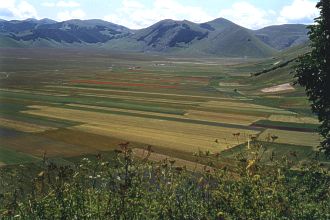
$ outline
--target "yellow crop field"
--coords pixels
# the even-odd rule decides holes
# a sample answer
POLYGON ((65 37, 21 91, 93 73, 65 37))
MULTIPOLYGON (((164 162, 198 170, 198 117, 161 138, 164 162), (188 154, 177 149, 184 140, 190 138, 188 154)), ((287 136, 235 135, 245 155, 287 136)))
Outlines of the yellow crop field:
POLYGON ((103 113, 53 107, 41 106, 32 106, 34 110, 25 111, 25 113, 42 116, 68 120, 84 123, 83 125, 73 127, 72 129, 76 129, 96 134, 114 137, 125 140, 141 143, 171 148, 191 152, 195 151, 199 149, 206 150, 222 150, 246 142, 249 135, 254 135, 259 132, 246 129, 239 129, 204 125, 147 118, 103 113), (233 132, 242 134, 237 138, 233 136, 233 132))
POLYGON ((111 125, 108 126, 104 125, 92 125, 86 124, 71 128, 90 133, 112 137, 119 138, 127 141, 141 143, 150 145, 178 150, 186 152, 195 152, 199 150, 208 150, 214 152, 218 152, 245 142, 241 137, 238 142, 234 138, 230 138, 230 140, 221 139, 219 136, 218 143, 214 143, 216 138, 211 138, 200 135, 200 136, 188 134, 183 133, 174 131, 164 131, 155 129, 139 128, 133 126, 111 125))
POLYGON ((67 94, 61 94, 57 92, 51 91, 53 92, 47 92, 46 90, 40 91, 23 90, 21 89, 0 89, 0 91, 10 92, 14 92, 26 94, 41 95, 48 95, 60 97, 66 97, 69 95, 67 94))
POLYGON ((272 121, 286 122, 297 123, 301 123, 306 124, 304 123, 313 124, 319 124, 319 122, 316 118, 308 117, 302 117, 297 115, 293 116, 285 115, 271 115, 268 119, 272 121))
POLYGON ((294 114, 294 113, 289 111, 277 108, 274 108, 261 105, 253 104, 245 102, 231 101, 209 101, 207 102, 202 104, 201 106, 215 109, 234 109, 242 111, 252 111, 269 113, 288 114, 294 114))
POLYGON ((186 114, 182 116, 180 115, 161 113, 150 112, 137 110, 130 110, 117 108, 113 108, 97 106, 86 105, 76 104, 67 104, 67 106, 78 107, 89 109, 105 110, 112 111, 141 114, 155 116, 175 118, 182 119, 188 119, 215 122, 232 124, 241 125, 249 125, 259 120, 264 119, 266 119, 263 117, 259 117, 240 114, 219 113, 213 112, 202 111, 194 110, 188 110, 186 114))
POLYGON ((148 118, 132 116, 121 115, 106 113, 95 112, 83 110, 69 109, 62 108, 58 107, 44 106, 30 106, 34 110, 23 111, 23 113, 31 114, 36 115, 73 121, 90 124, 102 124, 106 125, 113 124, 129 125, 133 125, 139 128, 143 127, 148 128, 153 128, 166 131, 170 130, 183 131, 187 133, 196 134, 202 134, 207 136, 214 137, 223 133, 227 134, 231 134, 234 132, 246 133, 250 133, 255 134, 256 132, 251 130, 245 129, 238 129, 222 127, 188 123, 148 118))
POLYGON ((38 125, 30 123, 19 121, 9 119, 1 118, 0 119, 0 125, 3 127, 10 128, 15 130, 24 132, 33 133, 42 132, 48 130, 57 129, 51 127, 38 125))
POLYGON ((316 133, 301 132, 291 131, 287 131, 271 129, 267 129, 259 136, 259 140, 265 141, 270 136, 276 135, 279 138, 275 141, 278 143, 290 144, 294 145, 307 146, 311 146, 316 148, 319 144, 321 140, 320 134, 316 133))
POLYGON ((176 118, 185 118, 184 116, 171 114, 161 113, 152 112, 136 110, 126 109, 116 108, 97 106, 90 105, 72 104, 68 104, 65 106, 78 107, 94 110, 103 110, 112 111, 129 113, 138 114, 143 114, 153 116, 167 117, 176 118))
POLYGON ((202 120, 216 122, 232 124, 244 125, 248 125, 252 124, 252 123, 265 118, 261 117, 252 116, 241 114, 218 113, 212 112, 202 111, 192 110, 188 110, 186 114, 185 115, 186 118, 198 120, 202 120))

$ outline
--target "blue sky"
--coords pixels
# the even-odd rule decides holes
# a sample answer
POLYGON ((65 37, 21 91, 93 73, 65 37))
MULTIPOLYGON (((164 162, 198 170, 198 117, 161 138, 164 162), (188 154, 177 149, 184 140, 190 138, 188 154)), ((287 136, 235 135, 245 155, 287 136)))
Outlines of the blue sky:
POLYGON ((223 0, 124 0, 0 0, 0 19, 10 20, 32 18, 48 18, 60 21, 72 19, 101 19, 136 29, 146 27, 162 19, 188 20, 199 23, 208 21, 216 18, 223 17, 228 19, 247 28, 256 29, 271 25, 290 23, 312 23, 318 12, 315 8, 316 0, 233 0, 235 1, 223 0))

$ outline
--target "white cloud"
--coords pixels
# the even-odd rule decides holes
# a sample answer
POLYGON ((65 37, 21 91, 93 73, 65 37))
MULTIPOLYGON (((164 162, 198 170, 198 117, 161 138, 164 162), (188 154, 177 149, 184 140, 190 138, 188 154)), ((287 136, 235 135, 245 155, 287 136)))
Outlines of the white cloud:
POLYGON ((77 10, 67 11, 63 11, 58 13, 57 15, 57 19, 60 21, 64 21, 72 19, 84 19, 86 15, 86 14, 83 10, 79 9, 75 9, 77 10))
POLYGON ((80 5, 81 4, 75 1, 64 1, 62 0, 55 3, 56 2, 44 2, 43 1, 42 6, 47 7, 65 7, 70 8, 79 7, 80 5))
POLYGON ((314 6, 316 6, 316 2, 315 1, 305 0, 294 0, 292 4, 286 6, 281 10, 280 15, 277 20, 279 24, 280 23, 298 22, 303 20, 312 21, 315 17, 319 16, 319 12, 317 8, 314 6))
POLYGON ((152 7, 147 7, 139 2, 135 0, 122 0, 122 6, 118 9, 112 14, 105 16, 104 19, 108 21, 126 26, 135 29, 144 28, 164 19, 168 19, 181 20, 186 19, 195 22, 203 22, 208 21, 212 19, 202 8, 193 6, 185 5, 181 4, 178 0, 155 0, 151 6, 152 7))
POLYGON ((86 17, 86 13, 80 7, 80 3, 79 3, 75 1, 66 1, 60 0, 62 1, 52 2, 44 2, 41 4, 45 7, 67 8, 77 8, 73 10, 67 10, 58 12, 56 18, 56 19, 60 21, 64 21, 72 19, 83 19, 86 17))
POLYGON ((220 17, 223 17, 246 28, 257 29, 271 24, 272 22, 271 17, 276 16, 276 12, 272 10, 268 11, 257 7, 247 2, 241 1, 243 2, 238 2, 233 4, 230 8, 221 10, 219 14, 220 17))
POLYGON ((34 18, 38 18, 38 14, 36 9, 35 9, 33 5, 32 5, 26 1, 21 1, 17 2, 14 0, 1 0, 0 9, 3 9, 6 13, 2 15, 3 14, 0 14, 0 18, 7 19, 21 19, 34 18))

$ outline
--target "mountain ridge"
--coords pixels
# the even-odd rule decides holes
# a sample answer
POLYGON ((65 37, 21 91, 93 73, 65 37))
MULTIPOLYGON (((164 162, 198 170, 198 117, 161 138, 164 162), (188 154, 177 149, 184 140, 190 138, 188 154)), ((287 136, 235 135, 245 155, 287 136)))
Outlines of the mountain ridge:
POLYGON ((251 30, 243 27, 223 18, 218 18, 208 22, 202 23, 196 23, 185 20, 179 21, 168 19, 160 21, 146 28, 135 30, 119 25, 99 19, 81 20, 75 19, 59 22, 46 18, 39 20, 33 19, 5 21, 0 20, 0 47, 79 47, 86 46, 113 49, 126 51, 149 52, 170 53, 189 54, 196 53, 230 57, 270 57, 282 50, 301 44, 307 41, 307 32, 306 25, 285 25, 271 26, 256 30, 251 30))

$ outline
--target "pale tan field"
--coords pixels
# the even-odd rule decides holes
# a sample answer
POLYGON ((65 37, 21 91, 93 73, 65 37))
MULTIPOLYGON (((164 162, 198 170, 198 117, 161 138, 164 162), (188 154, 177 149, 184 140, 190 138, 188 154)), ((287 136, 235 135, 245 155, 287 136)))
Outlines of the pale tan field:
POLYGON ((272 93, 276 92, 291 91, 295 90, 295 89, 290 83, 286 83, 284 84, 278 85, 271 87, 265 88, 261 90, 264 93, 272 93))
POLYGON ((175 161, 174 163, 174 167, 185 167, 187 170, 192 171, 202 172, 206 170, 208 170, 212 171, 214 169, 196 162, 193 162, 177 158, 171 157, 169 157, 166 155, 155 153, 153 152, 149 154, 147 150, 135 148, 133 150, 133 155, 141 159, 143 159, 147 157, 148 155, 148 160, 155 162, 165 161, 166 160, 171 161, 175 161))
POLYGON ((294 113, 289 111, 277 108, 274 108, 260 105, 248 103, 247 102, 229 101, 209 101, 207 102, 202 104, 201 106, 213 109, 231 109, 243 111, 250 111, 261 112, 277 114, 294 114, 294 113))
POLYGON ((192 110, 188 110, 186 114, 185 115, 186 118, 198 120, 202 120, 216 122, 232 124, 243 125, 249 125, 257 121, 266 118, 260 117, 252 116, 241 114, 218 113, 213 112, 201 111, 192 110))
POLYGON ((204 111, 190 110, 188 110, 186 114, 182 116, 178 115, 162 113, 149 112, 136 110, 130 110, 115 108, 104 107, 87 105, 75 104, 67 104, 67 106, 87 108, 88 109, 95 109, 113 111, 132 113, 148 115, 164 117, 176 118, 181 119, 190 119, 204 121, 224 123, 230 124, 243 125, 247 126, 257 121, 266 118, 260 117, 252 116, 236 114, 220 113, 204 111))
POLYGON ((249 135, 254 135, 259 132, 245 129, 237 129, 204 125, 162 120, 112 114, 93 112, 86 111, 43 106, 32 106, 35 110, 24 111, 25 113, 30 114, 74 121, 84 123, 84 125, 76 126, 71 129, 76 129, 92 133, 119 138, 120 139, 141 143, 193 152, 199 149, 206 150, 214 150, 218 151, 246 142, 249 135), (242 133, 237 139, 232 134, 238 132, 242 133), (215 142, 216 138, 218 143, 215 142))
POLYGON ((272 121, 286 122, 297 123, 302 123, 315 124, 319 124, 319 122, 316 118, 308 117, 302 117, 297 115, 293 116, 283 115, 271 115, 268 119, 272 121))
POLYGON ((15 130, 24 132, 31 133, 43 132, 47 130, 51 130, 56 129, 51 127, 38 125, 25 122, 8 119, 2 118, 0 118, 0 125, 3 127, 10 128, 15 130))
POLYGON ((228 83, 220 82, 219 85, 221 87, 243 87, 248 85, 243 85, 239 83, 228 83))
POLYGON ((61 97, 66 97, 70 95, 67 94, 62 94, 52 91, 53 92, 48 92, 44 90, 45 91, 33 91, 29 90, 15 89, 0 89, 0 91, 3 91, 14 92, 27 94, 40 95, 47 95, 61 97))
POLYGON ((300 132, 290 131, 286 131, 270 129, 266 129, 259 137, 259 140, 265 141, 270 134, 270 136, 274 135, 279 137, 278 138, 275 143, 280 143, 296 145, 305 146, 310 146, 314 147, 318 146, 321 141, 321 136, 317 133, 300 132))

